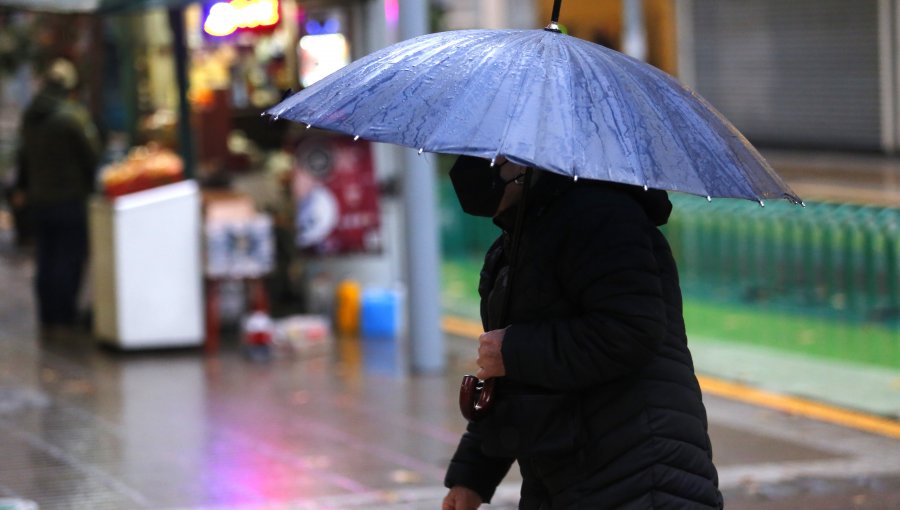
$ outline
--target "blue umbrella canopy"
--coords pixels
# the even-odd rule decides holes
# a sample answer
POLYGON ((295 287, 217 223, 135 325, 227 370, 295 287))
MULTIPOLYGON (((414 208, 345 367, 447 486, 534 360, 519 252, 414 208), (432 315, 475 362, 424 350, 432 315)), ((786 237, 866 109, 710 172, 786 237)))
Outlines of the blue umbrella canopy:
POLYGON ((575 178, 603 180, 712 197, 744 198, 759 201, 770 198, 784 198, 800 204, 800 200, 740 132, 706 101, 661 70, 602 46, 547 29, 543 30, 468 30, 437 33, 411 39, 368 55, 267 110, 266 114, 374 141, 392 143, 430 152, 470 155, 490 159, 503 156, 519 164, 536 167, 575 178))

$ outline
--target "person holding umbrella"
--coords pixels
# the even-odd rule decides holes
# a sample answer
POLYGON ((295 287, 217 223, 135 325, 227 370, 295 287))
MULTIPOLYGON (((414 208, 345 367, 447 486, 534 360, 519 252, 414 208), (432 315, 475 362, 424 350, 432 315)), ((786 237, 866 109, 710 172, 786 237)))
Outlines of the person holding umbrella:
POLYGON ((459 156, 450 177, 465 212, 493 218, 503 232, 486 254, 479 287, 484 334, 479 339, 476 374, 463 377, 459 408, 469 424, 448 467, 443 510, 472 510, 489 500, 515 460, 523 475, 520 509, 715 509, 723 506, 708 433, 706 413, 687 344, 677 269, 665 237, 659 230, 672 212, 666 190, 713 198, 745 198, 764 206, 767 198, 803 203, 739 131, 699 95, 660 70, 605 47, 562 34, 558 24, 561 0, 555 0, 551 22, 544 30, 464 30, 425 35, 374 52, 270 108, 264 114, 373 141, 459 156))
POLYGON ((497 378, 497 404, 484 418, 471 422, 450 463, 445 482, 450 489, 443 510, 472 510, 487 502, 515 459, 519 462, 523 480, 520 509, 722 508, 704 407, 687 345, 677 272, 669 247, 658 226, 665 224, 672 207, 665 192, 621 184, 571 179, 499 159, 492 169, 488 160, 460 156, 450 173, 462 209, 471 214, 491 216, 503 232, 487 253, 479 287, 485 332, 479 339, 477 376, 481 379, 497 378))

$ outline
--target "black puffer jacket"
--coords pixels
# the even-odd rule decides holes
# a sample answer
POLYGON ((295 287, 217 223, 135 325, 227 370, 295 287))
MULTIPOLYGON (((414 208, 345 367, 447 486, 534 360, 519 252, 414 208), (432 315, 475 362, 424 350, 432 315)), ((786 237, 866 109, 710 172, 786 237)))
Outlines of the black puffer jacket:
MULTIPOLYGON (((708 435, 706 414, 687 345, 677 271, 667 242, 657 227, 665 223, 672 208, 665 193, 620 185, 572 180, 543 172, 531 194, 514 278, 507 329, 501 351, 508 376, 498 381, 500 398, 526 388, 577 396, 579 426, 573 450, 518 459, 523 477, 521 508, 562 509, 711 509, 723 507, 708 435)), ((515 459, 486 455, 486 438, 497 437, 496 422, 471 423, 451 462, 445 482, 447 486, 461 485, 475 489, 487 502, 515 459)), ((489 251, 481 279, 482 315, 486 330, 497 329, 497 311, 506 290, 508 234, 504 233, 489 251)), ((498 225, 510 227, 509 221, 501 218, 498 225)))

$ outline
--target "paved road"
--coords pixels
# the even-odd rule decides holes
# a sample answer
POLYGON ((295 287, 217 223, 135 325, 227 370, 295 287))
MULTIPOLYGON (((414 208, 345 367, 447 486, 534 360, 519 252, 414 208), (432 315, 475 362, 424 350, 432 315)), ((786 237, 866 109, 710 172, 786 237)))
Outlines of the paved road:
MULTIPOLYGON (((471 340, 450 337, 449 375, 424 377, 404 374, 401 350, 389 343, 346 341, 337 344, 332 354, 308 359, 280 358, 269 364, 251 363, 228 345, 214 357, 195 351, 124 353, 97 348, 88 338, 75 336, 44 343, 36 338, 28 288, 29 262, 0 257, 0 396, 0 497, 37 501, 42 509, 355 509, 438 509, 443 469, 464 426, 455 404, 458 376, 471 368, 471 340)), ((708 395, 707 399, 716 458, 729 509, 900 509, 900 441, 708 395)), ((515 509, 517 487, 514 473, 501 488, 493 508, 515 509)))

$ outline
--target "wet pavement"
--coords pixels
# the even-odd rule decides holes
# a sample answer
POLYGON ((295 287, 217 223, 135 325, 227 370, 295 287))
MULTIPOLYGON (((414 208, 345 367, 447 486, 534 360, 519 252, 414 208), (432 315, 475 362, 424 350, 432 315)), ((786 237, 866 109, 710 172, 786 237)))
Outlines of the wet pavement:
MULTIPOLYGON (((448 337, 448 370, 445 376, 417 376, 406 372, 402 348, 388 341, 338 341, 330 354, 307 358, 282 357, 265 364, 247 361, 231 343, 212 356, 199 350, 123 352, 98 347, 84 334, 41 340, 35 332, 29 285, 31 261, 8 252, 0 255, 0 448, 0 497, 33 501, 43 509, 431 509, 439 509, 444 468, 465 425, 456 407, 458 377, 471 369, 474 344, 466 338, 448 337)), ((707 395, 714 450, 728 509, 900 509, 900 441, 707 395)), ((517 477, 511 473, 490 508, 516 508, 517 477)))

